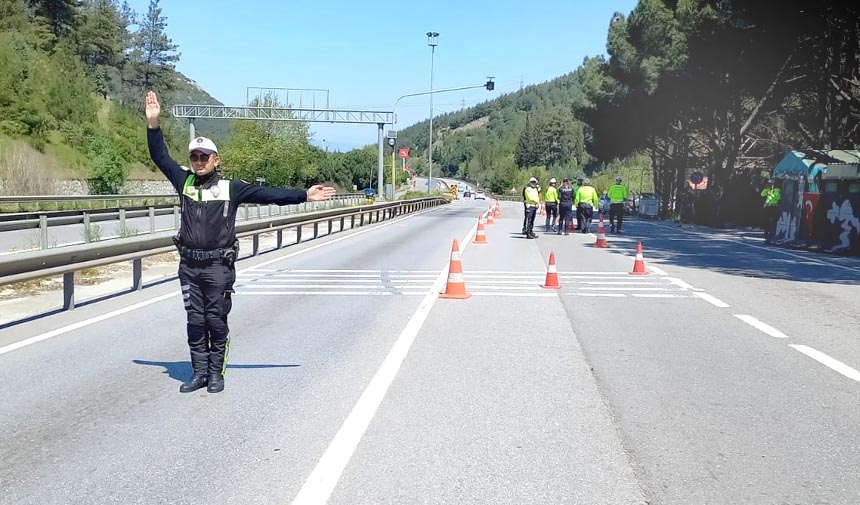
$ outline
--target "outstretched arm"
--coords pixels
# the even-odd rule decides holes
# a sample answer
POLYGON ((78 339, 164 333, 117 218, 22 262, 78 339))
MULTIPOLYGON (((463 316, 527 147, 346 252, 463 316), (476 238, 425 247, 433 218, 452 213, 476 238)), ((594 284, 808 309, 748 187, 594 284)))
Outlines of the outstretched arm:
POLYGON ((150 91, 146 94, 145 101, 145 111, 147 122, 147 134, 148 146, 151 159, 170 181, 178 193, 182 191, 187 174, 176 161, 170 158, 168 150, 163 138, 162 130, 159 128, 160 104, 154 91, 150 91))

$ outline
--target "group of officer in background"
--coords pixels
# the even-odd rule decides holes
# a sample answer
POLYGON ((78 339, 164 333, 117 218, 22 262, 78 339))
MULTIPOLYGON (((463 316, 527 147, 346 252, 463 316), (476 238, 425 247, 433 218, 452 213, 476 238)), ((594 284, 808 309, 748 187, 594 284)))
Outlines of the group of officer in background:
MULTIPOLYGON (((574 185, 569 178, 564 178, 561 186, 557 188, 557 181, 554 177, 549 180, 549 186, 544 193, 543 201, 545 205, 546 219, 545 228, 547 232, 568 235, 575 209, 576 223, 576 230, 582 233, 589 233, 595 209, 602 213, 608 208, 611 233, 621 233, 624 210, 624 202, 629 196, 627 187, 623 185, 621 176, 616 176, 616 183, 604 192, 603 200, 606 205, 602 205, 596 189, 592 186, 589 177, 578 176, 574 185)), ((537 238, 533 229, 537 212, 541 205, 540 188, 537 177, 531 177, 523 191, 524 211, 523 234, 529 239, 537 238)))

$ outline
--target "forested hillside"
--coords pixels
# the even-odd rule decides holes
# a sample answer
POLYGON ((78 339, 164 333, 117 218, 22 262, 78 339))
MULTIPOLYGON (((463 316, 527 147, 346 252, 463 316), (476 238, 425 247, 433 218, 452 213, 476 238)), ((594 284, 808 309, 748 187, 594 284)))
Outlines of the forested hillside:
MULTIPOLYGON (((15 180, 21 173, 48 178, 60 176, 91 180, 96 191, 113 192, 124 181, 133 167, 148 171, 150 166, 141 125, 141 97, 145 89, 160 89, 168 106, 178 100, 219 103, 188 79, 173 69, 180 53, 166 33, 166 22, 156 1, 152 1, 146 14, 135 13, 127 5, 108 0, 0 0, 0 156, 7 193, 15 190, 15 180), (59 175, 44 167, 52 164, 60 168, 59 175)), ((165 130, 171 145, 179 147, 188 134, 177 122, 167 121, 165 130)))
MULTIPOLYGON (((500 191, 521 185, 530 174, 566 175, 597 170, 598 186, 605 185, 616 172, 624 174, 634 190, 654 188, 661 198, 665 217, 694 197, 707 211, 696 215, 711 223, 748 221, 751 207, 761 207, 754 189, 789 149, 856 149, 860 139, 860 7, 853 3, 829 1, 641 0, 631 14, 616 13, 607 34, 608 59, 590 58, 572 73, 434 120, 434 172, 461 176, 500 191), (708 187, 694 196, 685 181, 694 170, 708 178, 708 187)), ((401 131, 400 139, 414 151, 413 165, 426 172, 428 125, 426 121, 401 131)))

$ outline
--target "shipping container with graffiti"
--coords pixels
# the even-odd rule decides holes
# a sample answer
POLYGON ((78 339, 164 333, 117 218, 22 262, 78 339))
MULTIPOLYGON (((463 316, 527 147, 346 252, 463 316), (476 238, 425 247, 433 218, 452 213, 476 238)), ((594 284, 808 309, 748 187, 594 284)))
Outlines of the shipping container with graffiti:
POLYGON ((790 151, 775 168, 774 177, 782 184, 782 197, 779 208, 779 215, 771 242, 798 247, 804 247, 842 254, 860 254, 860 151, 837 150, 836 151, 790 151))

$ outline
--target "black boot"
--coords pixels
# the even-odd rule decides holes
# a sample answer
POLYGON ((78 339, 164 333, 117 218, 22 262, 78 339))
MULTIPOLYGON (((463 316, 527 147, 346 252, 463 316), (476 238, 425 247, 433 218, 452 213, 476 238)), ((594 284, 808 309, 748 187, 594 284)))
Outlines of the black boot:
POLYGON ((220 374, 210 374, 208 380, 207 392, 211 393, 218 393, 224 390, 224 376, 220 374))
POLYGON ((200 374, 194 373, 190 380, 182 384, 179 389, 180 393, 189 393, 197 390, 207 386, 208 379, 205 374, 200 374))

